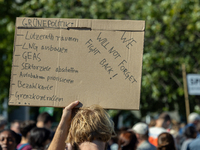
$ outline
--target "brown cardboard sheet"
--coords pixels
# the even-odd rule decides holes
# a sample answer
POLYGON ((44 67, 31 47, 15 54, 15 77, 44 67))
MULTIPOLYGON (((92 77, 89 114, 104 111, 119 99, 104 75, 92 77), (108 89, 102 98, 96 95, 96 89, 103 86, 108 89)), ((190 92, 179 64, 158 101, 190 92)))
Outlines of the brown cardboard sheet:
POLYGON ((145 21, 123 20, 104 20, 82 19, 37 18, 17 18, 16 23, 15 38, 13 54, 13 60, 11 77, 10 90, 9 105, 32 106, 41 106, 64 107, 74 100, 79 100, 82 106, 89 106, 93 104, 97 104, 107 109, 124 109, 135 110, 139 109, 140 99, 143 48, 145 21))

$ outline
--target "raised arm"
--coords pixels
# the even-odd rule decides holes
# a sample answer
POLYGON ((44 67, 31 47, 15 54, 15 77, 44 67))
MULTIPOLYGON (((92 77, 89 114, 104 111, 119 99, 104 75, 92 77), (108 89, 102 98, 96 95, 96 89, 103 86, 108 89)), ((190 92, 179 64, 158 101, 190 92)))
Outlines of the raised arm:
POLYGON ((56 132, 52 141, 48 149, 49 150, 64 150, 65 148, 65 141, 68 135, 69 130, 71 121, 72 109, 79 104, 79 101, 75 101, 73 102, 63 109, 63 113, 59 124, 57 128, 56 132))

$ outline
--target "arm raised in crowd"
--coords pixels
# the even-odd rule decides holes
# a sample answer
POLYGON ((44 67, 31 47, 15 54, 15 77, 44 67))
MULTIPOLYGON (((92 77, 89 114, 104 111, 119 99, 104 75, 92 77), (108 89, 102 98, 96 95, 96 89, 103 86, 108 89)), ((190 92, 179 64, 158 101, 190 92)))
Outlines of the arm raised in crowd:
POLYGON ((69 131, 71 120, 72 113, 72 109, 79 104, 79 101, 75 101, 73 102, 63 109, 63 113, 59 124, 53 139, 48 149, 49 150, 64 150, 66 145, 65 142, 65 141, 67 138, 69 131))

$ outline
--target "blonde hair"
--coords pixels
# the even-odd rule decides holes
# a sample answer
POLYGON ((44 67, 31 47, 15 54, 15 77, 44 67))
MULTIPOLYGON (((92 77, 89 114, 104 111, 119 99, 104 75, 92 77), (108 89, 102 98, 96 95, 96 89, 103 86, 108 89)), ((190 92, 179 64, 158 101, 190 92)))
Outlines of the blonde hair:
POLYGON ((114 127, 114 123, 113 122, 110 118, 108 113, 101 107, 97 105, 93 105, 93 106, 85 108, 80 108, 80 109, 77 113, 72 120, 71 125, 68 136, 67 141, 69 143, 73 146, 77 146, 86 141, 88 142, 92 142, 94 140, 98 140, 103 142, 107 142, 113 136, 111 135, 115 135, 114 127))

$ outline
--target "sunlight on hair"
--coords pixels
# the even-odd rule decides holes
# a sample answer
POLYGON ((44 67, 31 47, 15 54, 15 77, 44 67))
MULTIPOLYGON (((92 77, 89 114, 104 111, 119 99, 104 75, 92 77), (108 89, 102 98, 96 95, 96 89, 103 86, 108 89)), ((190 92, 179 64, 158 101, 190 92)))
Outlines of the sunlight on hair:
POLYGON ((114 126, 114 124, 107 112, 101 107, 97 105, 93 105, 93 106, 85 108, 80 108, 80 109, 75 116, 72 121, 67 140, 67 143, 71 143, 72 145, 77 144, 79 145, 80 144, 86 141, 91 142, 94 140, 98 140, 103 142, 107 142, 113 136, 111 135, 115 135, 114 126))

